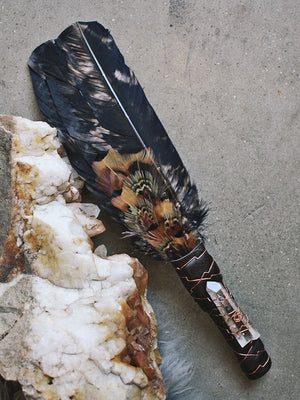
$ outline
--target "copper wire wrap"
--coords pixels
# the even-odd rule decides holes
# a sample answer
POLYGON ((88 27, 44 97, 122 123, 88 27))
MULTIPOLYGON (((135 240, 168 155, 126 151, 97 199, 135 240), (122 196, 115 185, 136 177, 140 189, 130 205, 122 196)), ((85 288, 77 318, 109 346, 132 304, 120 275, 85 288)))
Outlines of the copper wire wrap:
POLYGON ((245 346, 241 347, 235 336, 240 334, 249 328, 249 319, 247 315, 243 313, 240 307, 227 314, 222 313, 219 306, 217 307, 206 291, 206 285, 207 281, 221 282, 228 294, 223 301, 223 307, 229 299, 234 299, 232 295, 223 282, 221 273, 217 264, 207 251, 201 242, 195 249, 185 256, 177 260, 171 261, 186 288, 190 293, 201 308, 208 313, 218 327, 237 357, 243 371, 249 379, 256 379, 264 375, 271 368, 271 360, 260 339, 252 340, 245 346), (231 332, 226 322, 227 317, 236 322, 247 321, 248 327, 243 322, 236 333, 231 332))

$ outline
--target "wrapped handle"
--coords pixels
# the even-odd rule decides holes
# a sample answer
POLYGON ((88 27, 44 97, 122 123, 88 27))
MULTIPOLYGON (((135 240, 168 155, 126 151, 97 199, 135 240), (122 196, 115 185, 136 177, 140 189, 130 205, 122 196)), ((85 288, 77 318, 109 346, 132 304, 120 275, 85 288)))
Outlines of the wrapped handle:
POLYGON ((190 292, 194 299, 204 311, 208 312, 233 350, 237 357, 243 371, 249 379, 256 379, 264 375, 271 368, 271 359, 266 351, 262 342, 259 338, 259 334, 252 326, 246 314, 244 314, 223 282, 218 265, 206 250, 203 243, 201 243, 186 256, 172 262, 186 289, 190 292))

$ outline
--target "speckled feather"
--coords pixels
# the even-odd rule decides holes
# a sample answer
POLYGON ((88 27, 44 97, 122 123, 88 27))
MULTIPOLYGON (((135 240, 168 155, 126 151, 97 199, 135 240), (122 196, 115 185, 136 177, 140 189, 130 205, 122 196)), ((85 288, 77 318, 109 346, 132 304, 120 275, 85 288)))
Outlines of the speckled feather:
MULTIPOLYGON (((192 236, 192 241, 201 239, 200 233, 207 208, 199 200, 197 189, 191 182, 189 175, 165 130, 148 101, 134 74, 127 66, 109 31, 96 22, 79 22, 70 26, 55 40, 49 41, 36 48, 28 61, 34 89, 39 107, 47 122, 58 129, 58 134, 75 169, 84 179, 91 190, 98 195, 100 204, 121 220, 131 234, 136 237, 139 246, 145 251, 159 253, 169 259, 180 257, 188 251, 185 245, 179 250, 166 252, 161 250, 161 241, 170 241, 165 236, 165 229, 160 232, 160 249, 153 237, 153 228, 144 230, 136 221, 135 215, 143 210, 153 218, 157 217, 159 201, 163 202, 167 199, 173 203, 173 215, 180 215, 182 231, 174 236, 181 237, 192 236), (117 196, 115 191, 109 191, 97 174, 96 164, 102 162, 112 148, 121 156, 132 155, 151 149, 151 162, 150 175, 164 187, 158 197, 151 193, 146 196, 138 196, 131 206, 120 208, 115 206, 117 196), (155 207, 147 204, 155 199, 155 207), (155 216, 151 207, 156 209, 155 216)), ((131 178, 127 176, 127 183, 137 171, 130 172, 131 178)), ((143 223, 145 227, 145 217, 143 223)))

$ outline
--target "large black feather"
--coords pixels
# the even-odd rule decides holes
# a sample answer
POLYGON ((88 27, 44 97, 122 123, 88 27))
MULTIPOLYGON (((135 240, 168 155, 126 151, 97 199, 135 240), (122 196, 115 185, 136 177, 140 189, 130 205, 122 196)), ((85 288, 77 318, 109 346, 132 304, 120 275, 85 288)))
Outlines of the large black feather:
POLYGON ((94 192, 98 194, 106 207, 110 208, 110 204, 105 195, 100 192, 91 164, 104 158, 110 148, 113 148, 121 153, 135 153, 145 148, 151 148, 164 176, 174 191, 193 229, 200 228, 206 212, 205 207, 200 204, 196 187, 192 185, 187 171, 161 123, 147 99, 133 72, 127 66, 109 31, 97 22, 78 22, 68 27, 56 40, 49 41, 36 48, 29 59, 29 65, 34 89, 40 110, 48 123, 59 129, 59 136, 66 150, 72 164, 94 192))

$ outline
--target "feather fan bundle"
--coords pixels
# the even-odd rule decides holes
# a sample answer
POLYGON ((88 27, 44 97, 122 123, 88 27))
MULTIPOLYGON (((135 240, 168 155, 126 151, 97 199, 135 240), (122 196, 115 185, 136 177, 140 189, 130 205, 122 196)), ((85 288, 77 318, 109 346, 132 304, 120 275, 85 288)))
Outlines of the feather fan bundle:
POLYGON ((122 56, 108 30, 96 22, 79 22, 70 26, 55 40, 44 43, 31 54, 29 65, 34 89, 39 107, 47 122, 58 129, 58 135, 65 148, 72 165, 99 199, 100 204, 114 215, 125 227, 128 235, 134 237, 141 249, 171 261, 186 288, 203 310, 209 313, 234 351, 243 370, 250 379, 255 379, 265 374, 271 366, 270 359, 258 335, 222 281, 222 276, 216 263, 205 249, 201 232, 203 220, 206 214, 206 207, 199 201, 197 189, 191 182, 187 171, 166 132, 147 99, 133 72, 127 67, 122 56))
POLYGON ((60 138, 74 167, 87 183, 90 189, 99 196, 102 205, 121 220, 127 229, 127 234, 134 237, 142 249, 157 254, 166 259, 173 259, 181 257, 194 248, 201 237, 200 232, 206 209, 199 201, 196 187, 191 184, 189 176, 177 152, 147 99, 133 72, 125 64, 124 60, 107 29, 95 22, 75 24, 66 29, 55 41, 49 41, 37 48, 29 60, 31 75, 39 106, 47 122, 58 128, 60 138))

